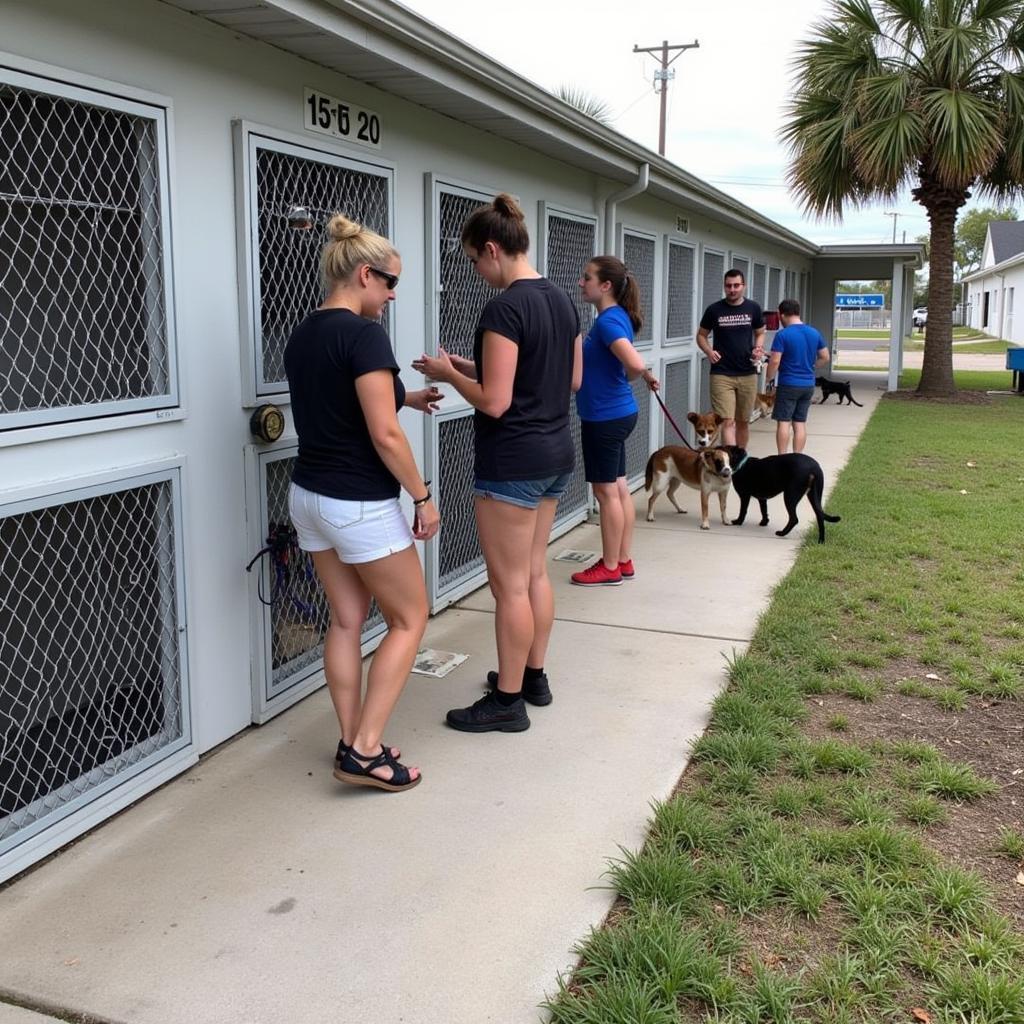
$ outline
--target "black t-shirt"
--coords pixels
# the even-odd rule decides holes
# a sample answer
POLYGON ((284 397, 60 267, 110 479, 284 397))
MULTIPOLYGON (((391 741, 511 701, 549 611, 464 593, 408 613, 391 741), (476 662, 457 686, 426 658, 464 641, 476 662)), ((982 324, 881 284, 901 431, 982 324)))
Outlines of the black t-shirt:
POLYGON ((700 327, 711 332, 713 349, 721 354, 722 358, 711 366, 710 373, 734 376, 752 375, 756 372, 750 360, 755 332, 765 326, 761 307, 754 301, 747 299, 736 305, 729 304, 724 298, 708 306, 700 322, 700 327))
POLYGON ((399 496, 399 485, 374 448, 356 390, 356 377, 384 368, 393 372, 396 410, 404 405, 405 391, 387 333, 379 324, 343 308, 311 312, 293 331, 285 348, 284 361, 290 389, 292 413, 298 438, 298 455, 293 472, 293 482, 320 495, 347 500, 384 500, 399 496))
POLYGON ((544 278, 517 280, 485 306, 478 323, 474 344, 474 358, 478 380, 483 380, 483 334, 490 330, 515 342, 519 348, 510 408, 499 418, 475 412, 475 473, 478 478, 495 481, 541 479, 573 470, 574 450, 569 424, 569 417, 575 337, 579 334, 579 315, 565 291, 544 278))

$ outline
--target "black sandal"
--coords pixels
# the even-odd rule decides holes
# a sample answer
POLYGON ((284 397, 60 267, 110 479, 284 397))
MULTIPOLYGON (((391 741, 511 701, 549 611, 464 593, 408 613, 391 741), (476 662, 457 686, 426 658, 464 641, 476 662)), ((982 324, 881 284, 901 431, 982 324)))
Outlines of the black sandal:
POLYGON ((352 784, 368 786, 393 792, 402 791, 413 788, 422 780, 422 775, 412 778, 408 768, 391 756, 387 748, 382 745, 380 752, 376 756, 369 758, 356 752, 353 747, 348 747, 341 759, 340 767, 335 769, 333 774, 338 779, 352 784), (385 766, 392 767, 392 779, 384 779, 370 773, 374 770, 385 766))
MULTIPOLYGON (((334 769, 340 769, 342 760, 346 752, 350 749, 349 745, 345 744, 343 739, 339 741, 334 761, 334 769)), ((400 758, 401 753, 397 748, 393 748, 398 752, 390 754, 392 748, 388 745, 387 749, 390 756, 395 759, 400 758)))

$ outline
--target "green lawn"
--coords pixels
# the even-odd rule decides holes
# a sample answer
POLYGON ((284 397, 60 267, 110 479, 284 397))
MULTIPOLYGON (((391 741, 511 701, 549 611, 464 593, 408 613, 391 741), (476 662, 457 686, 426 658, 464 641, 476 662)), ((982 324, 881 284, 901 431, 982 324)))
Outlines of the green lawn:
MULTIPOLYGON (((1019 433, 1021 405, 1012 397, 985 404, 943 404, 890 399, 881 402, 825 507, 843 522, 829 525, 826 544, 805 543, 792 570, 778 585, 747 652, 730 663, 730 686, 715 702, 712 720, 674 797, 653 807, 648 840, 640 852, 624 851, 611 862, 607 877, 620 898, 608 922, 579 944, 580 966, 548 1002, 554 1024, 797 1024, 890 1024, 915 1020, 946 1024, 1022 1024, 1024 1020, 1024 935, 994 905, 1018 906, 1014 859, 1024 855, 1021 809, 984 773, 993 756, 958 744, 957 736, 995 737, 995 723, 1019 723, 1024 685, 1024 569, 1008 552, 1019 533, 1022 469, 1010 439, 1019 433), (953 860, 966 841, 1005 863, 1005 893, 953 860), (962 841, 929 840, 934 831, 959 825, 962 841), (917 738, 930 720, 934 744, 917 738), (974 754, 977 769, 961 762, 974 754)), ((956 375, 965 391, 987 387, 992 374, 956 375)))

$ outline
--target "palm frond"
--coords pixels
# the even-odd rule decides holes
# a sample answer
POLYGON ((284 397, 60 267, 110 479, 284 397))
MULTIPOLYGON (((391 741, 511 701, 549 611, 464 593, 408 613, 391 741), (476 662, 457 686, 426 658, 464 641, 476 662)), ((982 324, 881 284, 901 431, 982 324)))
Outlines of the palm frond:
POLYGON ((613 114, 610 105, 604 100, 580 88, 568 85, 563 83, 558 86, 555 92, 557 97, 583 114, 605 125, 610 126, 613 120, 613 114))
POLYGON ((859 175, 884 199, 892 199, 903 185, 911 181, 919 161, 919 155, 927 139, 924 120, 915 110, 905 110, 892 116, 865 123, 851 135, 849 140, 859 175))
POLYGON ((941 87, 924 89, 921 94, 922 113, 927 124, 931 164, 938 179, 951 188, 966 188, 977 177, 986 174, 995 162, 1002 148, 1001 111, 990 101, 966 91, 941 87))

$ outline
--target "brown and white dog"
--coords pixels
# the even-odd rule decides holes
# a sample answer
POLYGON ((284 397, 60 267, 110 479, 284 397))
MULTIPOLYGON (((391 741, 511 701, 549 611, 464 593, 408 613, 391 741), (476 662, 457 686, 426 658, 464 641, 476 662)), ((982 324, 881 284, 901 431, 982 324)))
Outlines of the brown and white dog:
POLYGON ((774 390, 762 393, 757 393, 752 412, 750 422, 754 422, 760 418, 770 418, 774 407, 776 393, 774 390))
POLYGON ((702 413, 691 412, 687 415, 687 419, 694 427, 695 441, 698 448, 708 448, 713 447, 720 442, 721 425, 724 421, 723 417, 714 412, 702 413))
POLYGON ((665 446, 654 453, 649 459, 646 467, 645 486, 649 493, 647 520, 654 521, 654 505, 660 495, 665 492, 678 513, 687 512, 676 502, 675 493, 682 483, 701 492, 701 530, 709 530, 709 498, 712 493, 718 493, 722 523, 727 526, 726 505, 732 473, 730 452, 723 448, 707 448, 697 451, 679 446, 665 446))

